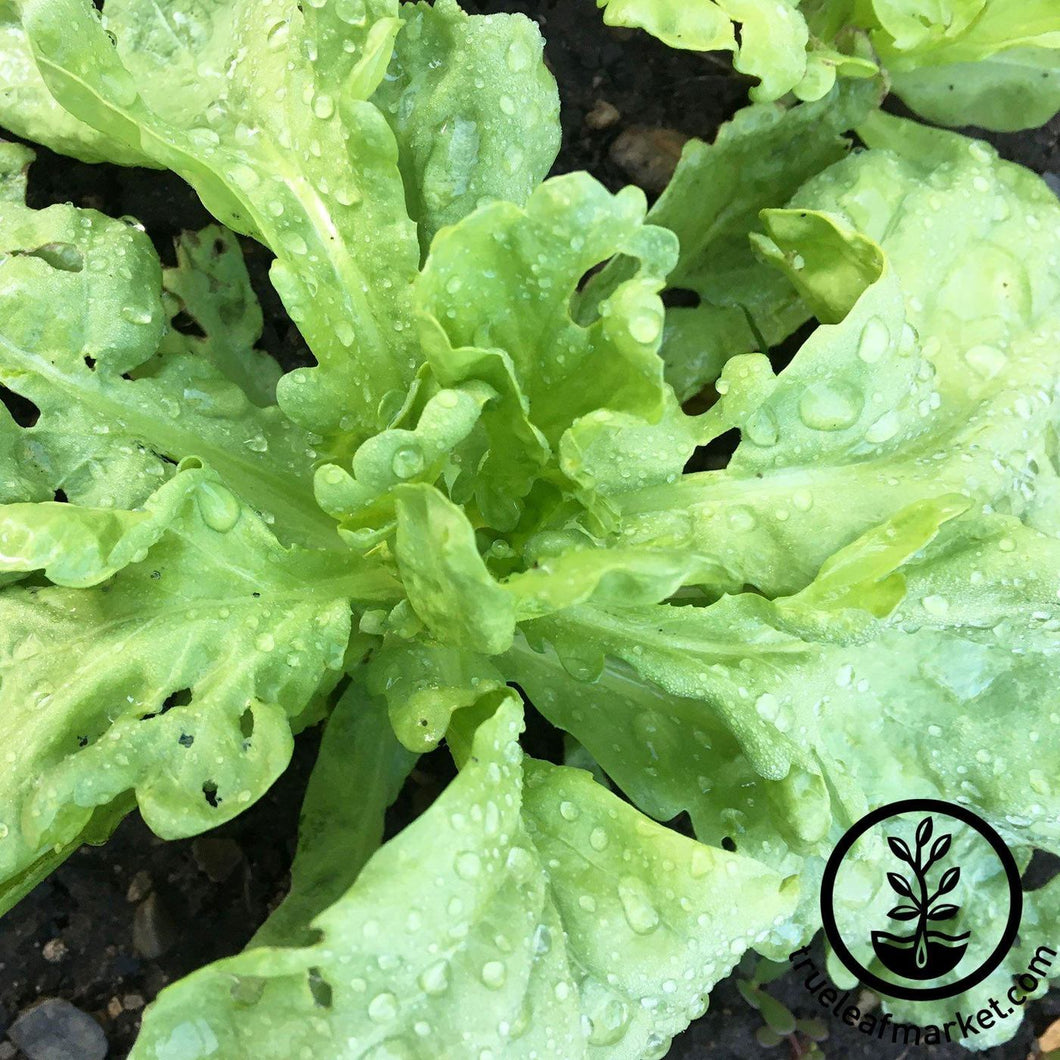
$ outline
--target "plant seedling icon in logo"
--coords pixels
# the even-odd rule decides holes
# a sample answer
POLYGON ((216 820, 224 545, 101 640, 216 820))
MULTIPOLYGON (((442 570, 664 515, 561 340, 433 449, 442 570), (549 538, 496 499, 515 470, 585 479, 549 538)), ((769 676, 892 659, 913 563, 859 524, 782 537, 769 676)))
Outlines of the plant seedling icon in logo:
POLYGON ((900 935, 885 931, 872 931, 872 945, 876 956, 890 971, 910 979, 925 980, 939 977, 954 969, 966 952, 970 931, 954 936, 931 926, 952 919, 959 913, 960 906, 940 900, 955 888, 960 878, 960 869, 957 865, 944 870, 938 880, 937 886, 932 892, 929 871, 947 855, 951 844, 952 833, 940 834, 932 843, 933 819, 929 816, 921 820, 915 832, 915 852, 901 837, 887 836, 888 846, 896 858, 910 867, 913 880, 901 872, 887 872, 887 879, 891 887, 904 901, 891 909, 888 916, 895 921, 914 922, 912 934, 900 935))

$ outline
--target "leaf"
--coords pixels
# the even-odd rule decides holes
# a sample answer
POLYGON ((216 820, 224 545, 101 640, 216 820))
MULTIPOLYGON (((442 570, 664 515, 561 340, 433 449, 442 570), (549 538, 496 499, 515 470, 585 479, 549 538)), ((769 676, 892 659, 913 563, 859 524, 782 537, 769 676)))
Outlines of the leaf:
POLYGON ((1011 132, 1046 125, 1060 109, 1060 51, 1034 47, 1014 47, 977 61, 948 63, 906 70, 894 75, 893 89, 911 109, 933 123, 954 126, 972 125, 998 132, 1011 132))
POLYGON ((519 707, 511 695, 476 732, 472 754, 454 782, 425 814, 377 852, 345 895, 314 921, 322 941, 299 949, 256 948, 203 969, 163 992, 148 1013, 132 1056, 163 1060, 249 1053, 267 1060, 307 1049, 317 1052, 339 1038, 360 1051, 382 1047, 424 1060, 437 1056, 438 1041, 457 1036, 472 1052, 547 1051, 551 1040, 571 1059, 617 1049, 639 1056, 663 1043, 702 1008, 702 993, 733 964, 748 937, 766 936, 775 916, 792 907, 792 896, 777 874, 748 859, 705 847, 650 822, 582 772, 526 759, 518 748, 519 707), (737 901, 742 912, 741 944, 728 938, 724 910, 737 901), (667 863, 667 888, 659 885, 657 868, 667 863), (284 1036, 276 1035, 277 1012, 285 1013, 284 1036), (431 886, 413 885, 418 877, 430 878, 431 886))
POLYGON ((698 51, 727 50, 734 52, 734 66, 738 70, 761 79, 761 84, 751 93, 757 99, 774 100, 795 88, 806 74, 806 52, 809 36, 806 24, 795 3, 769 5, 759 0, 705 0, 692 5, 675 0, 596 0, 605 10, 604 21, 609 25, 643 28, 670 46, 698 51))
POLYGON ((264 241, 277 255, 271 278, 320 365, 287 373, 279 387, 279 402, 295 421, 330 438, 336 448, 347 435, 359 440, 384 425, 379 403, 392 391, 404 393, 415 367, 410 292, 419 259, 415 228, 407 216, 394 136, 379 110, 367 100, 383 77, 399 27, 396 0, 376 0, 344 22, 348 8, 333 3, 301 12, 293 2, 275 2, 266 10, 242 0, 210 6, 159 7, 142 0, 119 0, 107 10, 106 27, 118 41, 113 46, 88 0, 32 0, 24 5, 24 25, 47 86, 67 109, 113 138, 129 143, 188 180, 220 222, 264 241))
MULTIPOLYGON (((766 104, 745 108, 720 129, 713 144, 689 140, 672 180, 649 213, 650 222, 670 229, 679 237, 680 257, 666 284, 670 290, 692 291, 701 299, 698 307, 668 308, 661 351, 668 379, 682 401, 717 377, 727 357, 759 350, 758 333, 774 346, 809 319, 809 310, 781 274, 754 259, 747 236, 758 229, 761 209, 784 205, 807 179, 846 155, 850 145, 843 132, 861 122, 875 101, 872 90, 864 89, 837 91, 819 103, 787 108, 766 104)), ((578 299, 578 317, 583 320, 631 271, 631 263, 620 257, 591 279, 578 299)))
POLYGON ((958 882, 960 877, 960 868, 955 866, 947 870, 943 875, 940 880, 937 893, 941 895, 954 889, 958 882))
POLYGON ((391 725, 399 741, 408 749, 418 752, 431 751, 445 735, 454 711, 473 706, 483 697, 503 689, 505 685, 502 675, 487 658, 451 646, 389 636, 377 649, 363 671, 363 679, 368 690, 386 700, 391 725))
POLYGON ((439 228, 455 223, 487 201, 498 198, 522 205, 550 168, 560 145, 559 104, 555 82, 541 58, 543 41, 535 23, 523 15, 467 16, 454 0, 442 0, 434 5, 405 3, 398 11, 406 26, 396 39, 394 63, 372 98, 396 133, 410 214, 419 226, 420 244, 425 254, 439 228))
POLYGON ((891 918, 902 921, 906 921, 914 919, 920 915, 919 910, 912 906, 896 906, 889 911, 887 915, 891 918))
POLYGON ((329 717, 299 817, 299 837, 289 893, 255 934, 249 946, 299 946, 310 944, 316 936, 307 926, 345 893, 383 841, 385 811, 395 800, 416 758, 399 746, 389 727, 385 708, 356 685, 350 685, 329 717))
POLYGON ((474 532, 463 511, 430 486, 406 484, 396 490, 397 532, 395 551, 399 572, 412 608, 432 633, 442 641, 488 655, 502 652, 511 644, 515 621, 515 602, 492 578, 476 548, 474 532))
MULTIPOLYGON (((75 534, 61 524, 64 517, 79 527, 81 558, 75 581, 92 589, 11 585, 0 591, 0 736, 9 750, 0 793, 5 810, 0 842, 0 881, 8 881, 55 848, 71 842, 88 824, 95 810, 133 790, 146 822, 163 838, 196 834, 229 819, 259 797, 288 763, 292 730, 314 696, 337 682, 350 632, 350 599, 393 601, 398 594, 392 578, 373 563, 354 562, 341 553, 281 547, 260 517, 208 472, 188 468, 163 489, 186 497, 168 508, 170 520, 146 551, 104 582, 114 565, 102 544, 113 514, 57 504, 56 530, 73 542, 75 534)), ((51 533, 27 536, 26 567, 44 565, 51 533)))
MULTIPOLYGON (((487 525, 503 532, 513 529, 523 514, 532 485, 567 430, 582 417, 607 410, 657 424, 673 403, 657 353, 663 327, 663 308, 658 293, 677 253, 673 234, 644 224, 645 204, 641 191, 629 188, 614 196, 586 174, 571 174, 548 181, 532 194, 524 209, 509 203, 491 203, 437 236, 416 291, 422 340, 433 375, 443 387, 454 388, 474 379, 488 384, 498 396, 482 414, 479 444, 463 460, 477 471, 452 487, 461 499, 473 499, 487 525), (571 299, 586 272, 618 252, 640 260, 638 271, 616 288, 591 321, 571 318, 571 299)), ((696 442, 686 435, 689 452, 696 442)))
POLYGON ((928 919, 936 921, 950 919, 957 915, 959 911, 959 907, 951 904, 943 904, 932 908, 928 914, 928 919))
POLYGON ((313 451, 306 436, 273 405, 259 408, 228 375, 262 379, 259 355, 252 352, 261 317, 230 242, 219 260, 207 254, 185 254, 168 279, 187 295, 196 315, 209 328, 207 340, 190 340, 178 333, 165 336, 166 316, 161 297, 163 276, 155 249, 141 228, 65 204, 35 212, 13 197, 0 202, 0 382, 41 410, 35 425, 24 429, 0 416, 0 501, 51 501, 59 490, 69 501, 91 507, 136 508, 144 503, 187 457, 207 462, 240 496, 270 518, 284 543, 334 544, 334 525, 313 503, 310 474, 313 451), (66 268, 36 253, 40 247, 63 247, 66 268))
MULTIPOLYGON (((204 337, 191 336, 172 330, 166 338, 173 344, 201 357, 209 358, 226 377, 241 388, 253 404, 263 407, 275 404, 276 383, 282 373, 279 364, 255 345, 261 337, 263 317, 251 286, 237 236, 220 226, 212 225, 198 232, 183 232, 176 242, 176 267, 163 270, 163 282, 167 291, 179 300, 179 309, 196 321, 204 337)), ((202 401, 211 397, 210 389, 204 389, 202 401)))
MULTIPOLYGON (((814 226, 814 239, 872 239, 885 251, 885 271, 863 292, 841 323, 817 328, 749 418, 736 453, 723 472, 698 472, 611 498, 623 524, 623 541, 682 548, 704 540, 728 567, 769 596, 799 591, 830 555, 916 499, 957 493, 1034 518, 1034 506, 1044 502, 1052 472, 1045 450, 1029 458, 1027 444, 1043 447, 1052 403, 1041 399, 1042 376, 1055 377, 1060 367, 1034 353, 1060 315, 1060 286, 1052 276, 1031 275, 1025 262, 1054 252, 1060 205, 1038 177, 999 161, 991 148, 955 135, 918 131, 909 123, 881 116, 862 129, 870 141, 904 154, 868 151, 839 163, 804 187, 788 212, 818 211, 835 222, 828 228, 814 226), (936 254, 927 265, 924 221, 934 218, 931 238, 936 254), (984 194, 998 206, 987 216, 969 206, 984 194), (1030 475, 1042 492, 1025 492, 1023 475, 1030 475), (929 301, 911 294, 933 290, 929 301)), ((812 259, 794 243, 783 250, 812 259)), ((725 398, 738 389, 735 377, 725 398)))
POLYGON ((899 837, 887 837, 887 842, 895 856, 909 864, 913 864, 913 856, 904 840, 899 837))
POLYGON ((918 850, 924 847, 931 838, 933 830, 932 817, 927 817, 920 822, 916 830, 916 842, 918 850))
POLYGON ((20 20, 17 3, 12 0, 1 0, 0 5, 0 125, 18 135, 45 145, 56 151, 90 162, 109 161, 130 165, 150 166, 154 163, 134 147, 100 132, 70 115, 55 101, 41 77, 20 20))
POLYGON ((947 833, 936 838, 932 846, 929 861, 936 862, 942 859, 946 854, 950 847, 952 838, 951 834, 947 833))
POLYGON ((912 898, 913 894, 911 885, 903 875, 893 872, 887 872, 887 879, 894 891, 904 896, 912 898))

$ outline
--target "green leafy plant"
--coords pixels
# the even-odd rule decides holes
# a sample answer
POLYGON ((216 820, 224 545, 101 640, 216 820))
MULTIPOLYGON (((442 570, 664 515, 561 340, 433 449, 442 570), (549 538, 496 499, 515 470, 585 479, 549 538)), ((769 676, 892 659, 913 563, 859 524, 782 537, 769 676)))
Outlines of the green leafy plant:
MULTIPOLYGON (((971 804, 1002 831, 1025 866, 1034 848, 1060 849, 1051 761, 1057 753, 1057 406, 1060 273, 1060 204, 1043 183, 980 143, 878 113, 879 82, 845 83, 811 104, 747 108, 709 145, 694 145, 651 213, 637 188, 613 194, 584 173, 542 181, 558 146, 557 101, 535 26, 521 17, 468 17, 452 2, 229 0, 211 5, 108 0, 102 20, 87 0, 32 0, 4 9, 2 121, 14 130, 81 157, 174 168, 223 224, 181 238, 175 267, 164 268, 139 225, 68 205, 33 211, 24 202, 28 148, 0 147, 0 381, 10 397, 0 414, 0 908, 7 909, 83 842, 101 842, 135 805, 161 837, 199 834, 247 808, 286 767, 297 731, 326 719, 287 898, 244 951, 167 988, 146 1014, 136 1060, 248 1057, 659 1057, 746 950, 782 960, 820 926, 815 882, 838 835, 869 808, 915 790, 971 804), (273 250, 272 279, 318 363, 283 374, 258 346, 261 320, 233 230, 273 250), (419 819, 382 846, 383 818, 416 758, 446 741, 458 776, 419 819), (534 759, 518 742, 527 703, 571 738, 571 766, 534 759), (682 473, 695 450, 736 427, 742 440, 725 469, 682 473), (820 324, 779 374, 765 352, 813 318, 820 324), (679 402, 707 386, 719 400, 697 416, 679 402), (662 293, 690 289, 701 304, 665 310, 662 293), (200 337, 172 326, 180 311, 199 323, 200 337), (663 824, 686 812, 696 838, 663 824)), ((1060 885, 1028 894, 1021 942, 984 988, 1004 982, 1059 920, 1060 885)))
POLYGON ((673 47, 704 52, 722 50, 733 52, 735 69, 758 80, 750 95, 758 101, 776 100, 789 93, 809 102, 824 97, 839 77, 868 78, 885 69, 890 85, 909 107, 927 119, 946 125, 977 125, 993 130, 1010 131, 1042 125, 1060 110, 1060 18, 1050 0, 614 0, 596 0, 608 25, 641 28, 673 47))

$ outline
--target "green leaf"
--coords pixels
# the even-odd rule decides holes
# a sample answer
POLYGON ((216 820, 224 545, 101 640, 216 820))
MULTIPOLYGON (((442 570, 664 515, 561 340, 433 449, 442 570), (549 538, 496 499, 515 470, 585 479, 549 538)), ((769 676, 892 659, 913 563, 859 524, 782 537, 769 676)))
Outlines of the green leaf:
POLYGON ((196 456, 218 471, 226 483, 273 522, 282 541, 336 544, 334 526, 313 501, 310 471, 315 452, 306 433, 293 425, 275 405, 257 407, 247 395, 264 398, 270 375, 252 346, 261 319, 230 237, 212 233, 207 243, 184 236, 179 267, 166 275, 209 332, 203 341, 166 331, 162 270, 150 241, 141 228, 64 204, 34 212, 10 197, 0 208, 0 383, 34 404, 41 414, 31 428, 19 428, 6 413, 0 414, 0 501, 51 501, 59 490, 69 501, 94 507, 138 508, 172 473, 176 463, 196 456), (219 258, 213 254, 218 240, 227 248, 219 258), (246 392, 229 377, 234 376, 246 383, 246 392))
MULTIPOLYGON (((1046 520, 1055 477, 1047 450, 1057 366, 1043 356, 1060 318, 1060 283, 1052 272, 1027 266, 1056 254, 1060 203, 1039 178, 999 159, 985 144, 878 115, 863 127, 869 142, 905 150, 905 157, 874 150, 849 158, 810 181, 780 218, 793 224, 782 254, 822 304, 839 308, 855 292, 857 269, 841 271, 837 298, 826 289, 843 246, 856 250, 866 238, 881 245, 887 260, 880 278, 865 289, 840 324, 818 327, 743 425, 741 443, 727 468, 611 497, 623 520, 623 543, 684 548, 708 540, 714 553, 732 572, 770 595, 796 592, 807 584, 827 557, 916 499, 961 493, 1002 510, 1046 520), (815 218, 814 211, 831 211, 834 219, 815 218)), ((730 401, 739 390, 735 377, 723 401, 730 401)), ((760 393, 761 379, 748 381, 760 393)))
POLYGON ((332 437, 331 447, 341 447, 343 437, 363 438, 386 423, 380 401, 406 389, 416 365, 409 295, 419 259, 415 231, 407 216, 394 136, 380 111, 367 101, 386 72, 399 22, 396 0, 372 0, 370 6, 335 2, 301 11, 293 1, 272 0, 267 6, 236 0, 209 7, 160 7, 141 0, 120 0, 107 10, 106 25, 118 42, 113 47, 88 0, 28 0, 23 20, 48 88, 72 113, 185 177, 221 222, 264 241, 277 254, 271 277, 320 365, 288 373, 279 385, 280 404, 301 425, 332 437))
POLYGON ((492 578, 477 549, 473 529, 463 511, 430 485, 406 485, 395 490, 397 521, 395 553, 400 576, 413 610, 438 639, 482 654, 495 654, 509 647, 514 632, 515 608, 512 598, 492 578))
POLYGON ((754 99, 775 100, 795 88, 804 79, 807 63, 806 51, 809 35, 805 20, 797 9, 798 0, 769 3, 764 0, 699 0, 694 3, 684 3, 679 0, 597 0, 598 6, 605 8, 605 22, 610 25, 643 28, 670 46, 698 51, 727 50, 734 52, 734 65, 737 70, 760 79, 761 84, 751 91, 754 99), (739 45, 736 28, 738 22, 740 28, 739 45))
POLYGON ((90 162, 108 161, 129 165, 149 166, 155 164, 136 148, 103 133, 72 116, 55 101, 39 72, 23 27, 15 0, 0 0, 0 125, 18 135, 45 145, 56 151, 90 162))
POLYGON ((390 728, 385 707, 355 684, 348 688, 329 717, 300 814, 298 847, 292 867, 291 888, 285 899, 253 936, 250 946, 301 946, 313 942, 314 934, 307 926, 345 893, 383 841, 385 811, 395 800, 416 758, 398 744, 390 728))
POLYGON ((995 131, 1010 132, 1046 125, 1060 109, 1060 49, 1049 50, 1032 47, 1019 47, 1005 50, 982 60, 913 69, 896 74, 893 80, 893 89, 912 110, 933 123, 954 126, 970 124, 995 131))
POLYGON ((792 888, 759 862, 704 847, 651 823, 581 772, 524 759, 518 745, 519 709, 511 696, 475 734, 473 754, 453 784, 427 812, 374 856, 350 890, 314 922, 322 941, 295 951, 258 947, 207 968, 165 991, 149 1011, 133 1056, 153 1060, 193 1059, 213 1055, 286 1058, 306 1049, 317 1053, 339 1038, 356 1052, 434 1059, 440 1041, 460 1041, 460 1051, 577 1056, 654 1054, 704 1006, 704 992, 729 969, 745 947, 767 937, 774 919, 792 907, 792 888), (739 903, 742 927, 734 934, 728 914, 739 903), (428 878, 430 886, 395 886, 395 880, 428 878))
POLYGON ((418 752, 432 750, 447 732, 453 712, 475 705, 483 696, 504 689, 504 681, 500 673, 486 657, 446 645, 415 640, 410 641, 393 636, 386 638, 365 667, 364 680, 369 691, 385 699, 394 733, 405 747, 418 752))
POLYGON ((462 463, 475 471, 452 489, 461 501, 473 499, 485 524, 503 531, 512 530, 533 502, 525 499, 564 432, 579 418, 602 408, 657 421, 672 402, 657 354, 664 314, 658 293, 677 252, 672 234, 644 224, 645 201, 637 188, 613 195, 585 173, 550 180, 535 191, 524 208, 506 202, 487 205, 437 236, 417 289, 422 343, 438 383, 451 389, 473 378, 488 383, 498 397, 482 411, 482 436, 462 463), (615 288, 591 319, 572 320, 570 302, 585 273, 619 251, 640 260, 638 271, 615 288))
POLYGON ((396 40, 394 63, 373 97, 397 136, 410 216, 417 221, 424 254, 440 227, 457 222, 488 199, 503 199, 522 205, 550 168, 559 148, 559 104, 555 81, 542 60, 542 39, 535 23, 522 15, 467 16, 454 0, 441 0, 436 4, 406 3, 399 12, 406 25, 396 40))
MULTIPOLYGON (((181 310, 196 322, 204 337, 188 336, 174 330, 169 333, 165 347, 181 346, 188 352, 212 361, 227 379, 239 386, 255 405, 266 406, 276 404, 276 384, 281 374, 280 366, 269 354, 256 348, 263 326, 262 312, 252 289, 237 237, 224 227, 212 225, 198 232, 183 232, 176 242, 176 267, 163 270, 163 281, 166 291, 176 299, 173 316, 181 310)), ((213 395, 207 389, 203 400, 213 395)))
MULTIPOLYGON (((391 577, 377 566, 351 561, 347 555, 282 547, 258 516, 212 476, 189 468, 162 490, 185 499, 169 506, 170 522, 146 554, 137 551, 119 573, 89 589, 8 585, 0 594, 0 731, 8 751, 3 775, 0 880, 15 877, 51 848, 64 845, 80 834, 97 808, 134 789, 145 820, 160 835, 172 837, 203 831, 240 812, 262 793, 286 765, 291 749, 291 728, 316 693, 337 681, 350 631, 350 601, 393 601, 400 593, 391 577)), ((116 563, 106 551, 115 513, 57 504, 42 533, 27 533, 26 566, 43 566, 55 538, 78 543, 79 567, 60 559, 61 572, 82 585, 106 576, 116 563), (92 578, 86 568, 89 556, 100 556, 92 578)), ((130 512, 125 522, 144 518, 130 512)))
MULTIPOLYGON (((669 308, 661 351, 668 380, 683 400, 717 377, 725 360, 735 354, 759 350, 759 336, 774 346, 806 321, 811 313, 784 277, 754 259, 747 236, 758 228, 758 215, 763 208, 783 206, 806 180, 846 155, 850 143, 842 134, 863 120, 880 94, 876 86, 846 86, 820 102, 787 108, 774 104, 747 107, 721 128, 713 145, 690 140, 670 184, 649 213, 649 222, 671 229, 680 239, 680 257, 666 284, 672 290, 692 291, 701 301, 697 307, 669 308)), ((619 259, 592 279, 580 297, 579 313, 588 312, 630 272, 629 263, 619 259)))

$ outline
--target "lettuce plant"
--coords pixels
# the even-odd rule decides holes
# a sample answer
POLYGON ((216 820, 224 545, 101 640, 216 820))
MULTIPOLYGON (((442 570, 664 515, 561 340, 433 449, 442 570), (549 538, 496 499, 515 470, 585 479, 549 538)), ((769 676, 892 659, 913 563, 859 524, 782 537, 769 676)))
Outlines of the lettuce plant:
POLYGON ((1052 0, 596 0, 608 25, 642 28, 673 47, 699 51, 732 51, 735 69, 758 80, 750 95, 758 101, 776 100, 790 92, 802 100, 822 99, 839 77, 868 78, 883 68, 893 89, 911 109, 932 121, 947 125, 976 125, 996 131, 1012 131, 1042 125, 1060 110, 1060 17, 1052 0))
MULTIPOLYGON (((652 213, 636 188, 613 194, 584 173, 542 181, 558 146, 557 99, 532 22, 394 0, 108 1, 101 20, 88 0, 31 0, 4 9, 2 121, 15 130, 79 157, 172 168, 188 180, 221 224, 181 238, 175 267, 164 268, 140 226, 67 205, 33 211, 24 202, 28 148, 0 147, 0 380, 8 396, 0 423, 0 908, 7 909, 83 842, 101 842, 134 805, 160 837, 199 834, 246 809, 286 767, 297 731, 328 719, 304 810, 290 894, 244 951, 167 988, 146 1014, 136 1060, 255 1057, 659 1057, 747 949, 781 960, 818 929, 817 882, 836 838, 869 808, 914 793, 968 803, 1000 829, 1024 866, 1035 848, 1060 850, 1055 761, 1060 703, 1057 416, 1060 204, 1040 180, 977 142, 878 113, 879 82, 846 83, 808 105, 749 107, 709 145, 694 145, 652 213), (285 374, 257 347, 262 321, 232 230, 273 250, 272 278, 317 363, 285 374), (383 816, 418 756, 445 741, 459 773, 430 809, 382 846, 383 816), (519 744, 527 702, 571 740, 571 765, 535 760, 519 744), (694 451, 735 427, 742 438, 727 468, 683 474, 694 451), (820 323, 779 375, 763 352, 814 318, 820 323), (719 400, 690 416, 679 402, 712 383, 719 400), (700 305, 664 310, 666 288, 693 291, 700 305), (199 323, 199 337, 172 327, 180 311, 199 323), (664 824, 686 813, 694 835, 664 824)), ((1059 923, 1060 884, 1028 894, 1021 942, 989 982, 995 989, 1059 923)))

